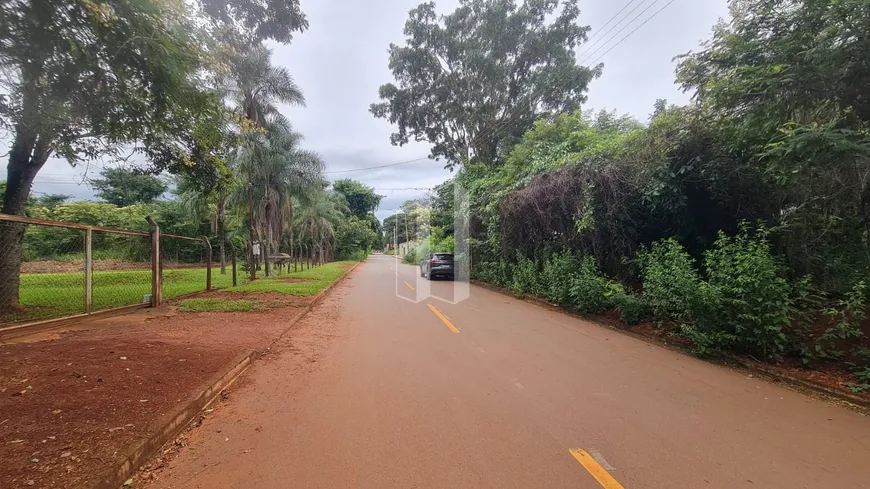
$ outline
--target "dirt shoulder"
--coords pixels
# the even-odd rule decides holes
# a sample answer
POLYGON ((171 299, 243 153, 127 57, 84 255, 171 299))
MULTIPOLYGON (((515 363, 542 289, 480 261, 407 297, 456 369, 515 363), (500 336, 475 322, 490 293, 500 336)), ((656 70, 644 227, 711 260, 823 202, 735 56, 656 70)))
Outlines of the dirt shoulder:
POLYGON ((294 296, 272 292, 214 292, 197 296, 229 300, 253 299, 265 308, 251 312, 179 312, 175 304, 125 315, 84 321, 68 327, 15 338, 0 344, 0 458, 4 461, 0 470, 0 487, 76 487, 119 462, 128 448, 154 431, 155 423, 187 399, 208 379, 226 370, 230 361, 244 351, 265 351, 316 298, 294 296))

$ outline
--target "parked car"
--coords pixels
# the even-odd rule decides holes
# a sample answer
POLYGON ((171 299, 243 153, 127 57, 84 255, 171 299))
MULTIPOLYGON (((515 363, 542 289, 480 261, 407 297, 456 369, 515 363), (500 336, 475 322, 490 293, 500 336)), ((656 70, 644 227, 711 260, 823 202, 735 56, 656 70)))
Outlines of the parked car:
POLYGON ((423 257, 420 263, 420 275, 430 280, 437 277, 446 277, 452 280, 454 277, 454 255, 449 253, 432 253, 423 257))

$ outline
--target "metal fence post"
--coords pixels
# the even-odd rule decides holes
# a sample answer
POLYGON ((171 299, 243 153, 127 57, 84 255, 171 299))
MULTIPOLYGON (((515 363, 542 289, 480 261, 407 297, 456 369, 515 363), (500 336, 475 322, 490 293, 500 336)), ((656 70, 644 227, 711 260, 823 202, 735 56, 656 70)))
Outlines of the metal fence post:
POLYGON ((151 306, 156 307, 160 306, 162 297, 162 288, 160 254, 160 228, 151 216, 147 216, 146 220, 152 227, 151 237, 152 239, 151 256, 152 278, 152 285, 151 306))
POLYGON ((209 238, 203 238, 207 246, 207 255, 206 259, 207 263, 206 286, 206 290, 209 291, 212 289, 212 248, 208 239, 209 238))
POLYGON ((85 258, 84 263, 85 295, 85 313, 89 315, 92 311, 92 275, 93 271, 92 252, 92 228, 85 229, 85 258))
POLYGON ((237 287, 237 264, 236 251, 234 245, 231 249, 232 271, 232 283, 233 287, 237 287))

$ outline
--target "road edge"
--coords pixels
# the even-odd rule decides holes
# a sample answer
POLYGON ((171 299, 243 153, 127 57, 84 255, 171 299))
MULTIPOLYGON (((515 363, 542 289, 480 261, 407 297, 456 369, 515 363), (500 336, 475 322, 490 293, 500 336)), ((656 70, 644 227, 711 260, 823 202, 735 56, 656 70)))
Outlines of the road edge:
POLYGON ((573 318, 582 320, 593 324, 646 342, 676 352, 716 365, 732 368, 737 367, 779 384, 785 385, 804 394, 811 393, 826 400, 832 400, 846 404, 849 408, 859 411, 863 414, 870 415, 870 401, 831 388, 820 384, 780 373, 775 370, 764 367, 734 356, 728 356, 722 361, 713 361, 695 356, 685 349, 630 330, 625 328, 603 322, 591 317, 570 311, 560 306, 550 303, 539 297, 529 296, 517 298, 513 291, 477 280, 472 280, 471 283, 491 291, 555 312, 561 313, 573 318), (735 365, 726 362, 733 362, 735 365))
POLYGON ((152 425, 154 431, 146 438, 136 443, 112 469, 107 470, 98 478, 79 486, 83 489, 118 489, 141 466, 162 448, 164 444, 176 438, 193 419, 238 378, 251 364, 256 351, 252 350, 236 356, 229 369, 214 374, 181 408, 165 415, 152 425))
MULTIPOLYGON (((165 415, 152 425, 154 431, 146 438, 133 445, 126 453, 122 460, 98 477, 78 487, 82 489, 119 489, 142 466, 162 449, 164 445, 176 439, 220 394, 234 383, 251 366, 259 354, 255 349, 238 355, 229 364, 231 368, 215 374, 196 391, 181 408, 165 415)), ((365 259, 356 263, 317 294, 298 316, 291 320, 289 324, 271 343, 267 350, 291 330, 295 326, 338 285, 344 281, 365 259)))

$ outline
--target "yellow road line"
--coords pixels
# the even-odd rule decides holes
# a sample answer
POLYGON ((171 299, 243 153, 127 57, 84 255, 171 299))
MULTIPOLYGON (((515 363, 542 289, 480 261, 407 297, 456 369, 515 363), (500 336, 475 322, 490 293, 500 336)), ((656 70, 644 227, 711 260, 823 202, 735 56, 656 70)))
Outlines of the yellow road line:
POLYGON ((582 449, 577 448, 569 450, 571 454, 605 489, 623 489, 625 488, 608 473, 589 453, 582 449))
POLYGON ((415 288, 410 284, 406 281, 404 281, 404 283, 411 291, 415 291, 415 288))
POLYGON ((459 334, 460 332, 447 318, 430 303, 426 304, 432 312, 454 333, 459 334))

